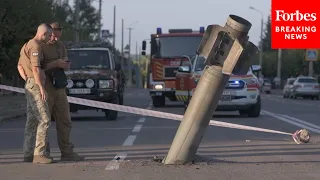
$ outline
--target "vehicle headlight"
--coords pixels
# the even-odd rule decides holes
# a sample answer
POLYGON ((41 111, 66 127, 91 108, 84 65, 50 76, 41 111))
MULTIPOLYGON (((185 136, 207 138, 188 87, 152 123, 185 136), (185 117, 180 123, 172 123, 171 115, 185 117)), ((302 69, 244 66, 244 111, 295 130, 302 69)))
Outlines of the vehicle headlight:
POLYGON ((155 85, 155 89, 163 89, 163 85, 159 84, 157 85, 155 85))
POLYGON ((68 79, 67 82, 68 83, 66 87, 68 88, 72 88, 74 84, 72 80, 68 79))
POLYGON ((94 87, 94 81, 91 79, 87 79, 89 80, 86 80, 85 84, 87 88, 91 88, 94 87))
POLYGON ((99 88, 105 89, 106 88, 111 88, 112 86, 112 82, 111 82, 107 80, 99 80, 99 88))

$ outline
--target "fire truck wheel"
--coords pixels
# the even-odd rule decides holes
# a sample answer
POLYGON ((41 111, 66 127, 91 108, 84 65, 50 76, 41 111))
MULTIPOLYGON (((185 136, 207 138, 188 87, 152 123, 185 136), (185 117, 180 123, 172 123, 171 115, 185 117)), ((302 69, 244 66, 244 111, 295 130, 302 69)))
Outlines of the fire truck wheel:
POLYGON ((156 97, 152 97, 153 102, 153 106, 156 107, 161 107, 165 106, 165 97, 163 96, 154 96, 156 97))

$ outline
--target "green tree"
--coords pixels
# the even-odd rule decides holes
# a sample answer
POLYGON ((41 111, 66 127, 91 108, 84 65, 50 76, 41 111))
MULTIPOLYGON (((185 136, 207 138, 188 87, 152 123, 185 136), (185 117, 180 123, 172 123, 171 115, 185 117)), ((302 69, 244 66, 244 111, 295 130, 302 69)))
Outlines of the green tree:
POLYGON ((25 42, 29 39, 33 37, 36 31, 37 26, 41 23, 46 22, 52 18, 51 8, 52 4, 51 0, 44 0, 40 1, 36 0, 2 0, 0 3, 0 43, 0 72, 6 76, 10 77, 16 73, 16 64, 18 60, 20 49, 25 42), (38 15, 41 14, 41 16, 38 15))
MULTIPOLYGON (((21 46, 35 35, 37 26, 41 23, 47 23, 59 21, 64 27, 63 41, 70 41, 74 39, 74 8, 71 8, 66 2, 61 5, 57 4, 55 0, 1 0, 0 5, 0 73, 7 77, 17 76, 17 62, 19 57, 21 46)), ((80 0, 80 25, 81 29, 80 34, 80 39, 83 41, 93 41, 98 31, 99 17, 96 9, 92 5, 93 0, 80 0)))
MULTIPOLYGON (((264 52, 268 52, 275 51, 271 49, 271 19, 269 15, 268 18, 268 19, 264 29, 262 41, 263 49, 264 52)), ((261 43, 260 41, 259 43, 261 43)))
MULTIPOLYGON (((79 31, 80 37, 80 41, 94 41, 96 38, 98 34, 99 30, 99 16, 98 12, 94 6, 93 8, 92 2, 94 2, 94 0, 80 0, 80 5, 79 3, 80 11, 80 19, 79 17, 80 25, 80 33, 79 31)), ((75 24, 75 13, 73 13, 71 17, 71 19, 67 22, 70 24, 76 25, 75 24)), ((73 12, 75 11, 75 6, 74 4, 73 12)))

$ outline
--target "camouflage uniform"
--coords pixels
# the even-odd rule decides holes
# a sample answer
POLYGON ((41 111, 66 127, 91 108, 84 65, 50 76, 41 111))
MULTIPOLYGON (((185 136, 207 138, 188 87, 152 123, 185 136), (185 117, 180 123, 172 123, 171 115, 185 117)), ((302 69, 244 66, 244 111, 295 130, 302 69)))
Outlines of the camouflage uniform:
POLYGON ((41 67, 41 63, 43 59, 41 44, 38 40, 32 39, 22 47, 20 52, 20 56, 18 64, 23 68, 27 77, 25 85, 25 94, 27 101, 27 119, 25 127, 24 140, 23 146, 24 158, 24 162, 45 163, 52 163, 52 158, 46 154, 46 150, 48 142, 48 132, 51 121, 50 112, 49 113, 48 103, 42 100, 41 95, 40 89, 34 78, 33 73, 33 67, 41 67), (37 140, 34 142, 35 135, 37 140), (34 151, 33 148, 34 144, 35 146, 34 151))
POLYGON ((27 109, 26 111, 27 115, 27 119, 25 127, 24 140, 23 148, 25 157, 30 157, 34 155, 45 155, 46 145, 48 141, 48 129, 50 125, 51 121, 50 114, 47 102, 45 102, 41 99, 41 95, 39 87, 35 82, 34 78, 28 78, 25 85, 25 93, 27 101, 27 109), (35 133, 36 135, 35 149, 33 151, 33 148, 35 133))

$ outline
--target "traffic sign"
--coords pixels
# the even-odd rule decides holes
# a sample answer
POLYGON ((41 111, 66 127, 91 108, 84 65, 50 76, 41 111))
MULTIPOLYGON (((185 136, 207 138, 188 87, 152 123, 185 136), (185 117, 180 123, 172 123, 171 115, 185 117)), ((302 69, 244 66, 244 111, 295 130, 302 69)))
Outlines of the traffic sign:
POLYGON ((110 33, 109 30, 102 30, 101 33, 102 38, 106 38, 110 37, 110 33))
POLYGON ((318 59, 318 50, 316 49, 307 49, 306 52, 306 61, 317 61, 318 59))

